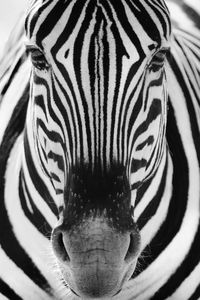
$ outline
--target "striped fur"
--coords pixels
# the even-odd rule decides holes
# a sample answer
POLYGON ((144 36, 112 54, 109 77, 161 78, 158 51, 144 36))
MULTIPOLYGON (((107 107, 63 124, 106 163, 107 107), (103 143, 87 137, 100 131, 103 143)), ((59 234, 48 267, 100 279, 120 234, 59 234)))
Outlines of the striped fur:
POLYGON ((200 253, 199 196, 200 127, 199 108, 200 95, 199 64, 200 56, 199 7, 190 7, 186 4, 177 4, 172 1, 168 2, 172 17, 172 35, 170 35, 170 22, 162 1, 120 1, 118 7, 114 6, 112 1, 105 1, 105 5, 99 0, 98 4, 99 10, 92 6, 95 1, 32 1, 26 22, 26 38, 23 29, 23 18, 11 37, 0 65, 0 191, 1 195, 0 222, 0 295, 1 299, 72 299, 73 297, 54 268, 49 239, 63 206, 64 184, 72 166, 80 165, 84 160, 86 166, 105 175, 116 165, 125 166, 126 175, 132 188, 132 206, 134 206, 134 218, 140 230, 141 236, 141 253, 136 270, 121 292, 114 299, 167 299, 182 300, 200 299, 200 253), (43 50, 54 71, 50 76, 42 58, 40 66, 31 52, 34 69, 24 44, 31 46, 36 44, 43 50), (158 56, 152 61, 155 46, 163 49, 170 46, 170 54, 165 60, 164 71, 156 70, 156 79, 152 68, 158 68, 158 56), (145 7, 152 18, 151 31, 139 13, 141 7, 145 7), (57 39, 67 22, 65 38, 57 39), (60 20, 57 30, 50 34, 52 26, 60 20), (132 16, 131 8, 140 20, 123 17, 132 16), (159 102, 153 102, 154 97, 162 97, 161 108, 159 102), (154 78, 157 87, 147 88, 154 78), (153 107, 152 103, 157 105, 156 112, 149 113, 153 107), (63 16, 66 22, 61 22, 65 7, 69 8, 63 16), (66 68, 62 66, 63 56, 66 60, 66 68), (74 65, 70 62, 74 50, 74 65), (111 57, 107 66, 106 54, 111 57), (105 99, 113 99, 113 103, 105 102, 105 99), (145 126, 147 119, 152 126, 145 126), (130 37, 134 38, 134 43, 129 42, 130 37), (143 31, 147 31, 149 35, 142 35, 143 31), (151 100, 145 104, 145 97, 151 100), (55 6, 58 11, 54 16, 55 6), (146 147, 146 154, 141 150, 146 147), (131 69, 130 62, 135 67, 131 69), (54 99, 48 102, 44 99, 54 99), (90 18, 90 23, 85 22, 90 18))

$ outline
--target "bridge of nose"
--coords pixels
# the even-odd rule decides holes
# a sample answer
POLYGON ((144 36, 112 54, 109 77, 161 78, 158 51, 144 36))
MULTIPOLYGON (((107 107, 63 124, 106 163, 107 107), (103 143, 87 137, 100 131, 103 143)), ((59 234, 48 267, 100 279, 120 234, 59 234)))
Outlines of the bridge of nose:
POLYGON ((123 282, 131 276, 135 266, 139 252, 140 244, 140 238, 132 216, 131 201, 131 193, 129 183, 126 174, 122 168, 115 168, 104 174, 94 173, 86 168, 84 169, 72 170, 69 174, 65 192, 65 206, 62 215, 62 221, 60 225, 54 232, 52 236, 53 248, 63 271, 63 277, 70 286, 77 294, 91 296, 110 295, 112 296, 117 293, 122 286, 123 282))
POLYGON ((96 217, 100 216, 102 217, 106 217, 113 227, 120 231, 124 231, 131 230, 133 227, 131 203, 131 194, 130 185, 124 169, 115 167, 104 173, 98 173, 85 167, 85 168, 79 168, 69 174, 67 184, 66 184, 64 200, 65 204, 63 215, 66 228, 70 229, 74 225, 91 216, 96 217))
POLYGON ((72 230, 63 232, 63 241, 65 248, 69 255, 70 261, 73 265, 73 266, 83 264, 88 265, 92 263, 102 264, 108 266, 108 264, 113 267, 118 267, 124 263, 125 256, 128 250, 130 242, 130 236, 119 233, 112 229, 103 218, 99 217, 95 217, 87 220, 81 223, 81 225, 72 230))
POLYGON ((123 284, 132 274, 133 268, 136 264, 139 246, 139 237, 134 239, 134 247, 131 247, 130 253, 132 257, 131 269, 130 266, 130 261, 126 260, 127 254, 129 252, 131 237, 129 232, 121 233, 110 227, 105 218, 99 217, 93 217, 84 221, 70 230, 66 230, 61 226, 56 229, 61 231, 62 243, 57 244, 56 231, 53 237, 53 247, 58 259, 61 264, 61 268, 63 271, 63 277, 73 290, 79 295, 84 295, 92 297, 99 297, 102 295, 112 296, 120 290, 123 284), (60 246, 63 246, 61 250, 60 246))

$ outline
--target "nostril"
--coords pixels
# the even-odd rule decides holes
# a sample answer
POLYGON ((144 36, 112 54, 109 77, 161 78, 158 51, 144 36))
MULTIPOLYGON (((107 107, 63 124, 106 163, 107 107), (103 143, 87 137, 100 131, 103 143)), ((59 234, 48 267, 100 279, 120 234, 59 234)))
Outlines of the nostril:
POLYGON ((77 296, 80 297, 74 290, 70 288, 71 292, 77 296))
POLYGON ((122 289, 122 288, 114 295, 112 296, 114 297, 120 293, 122 289))
POLYGON ((61 230, 55 229, 52 236, 52 240, 53 248, 57 258, 63 261, 68 261, 69 263, 70 259, 66 249, 63 239, 63 235, 61 230))
POLYGON ((58 247, 61 249, 59 250, 64 249, 65 249, 64 243, 63 240, 63 236, 61 232, 60 232, 57 237, 57 239, 58 247))
POLYGON ((140 240, 137 234, 135 234, 131 233, 130 236, 130 241, 128 250, 125 257, 125 261, 129 262, 134 259, 135 259, 138 253, 139 248, 140 244, 140 240))

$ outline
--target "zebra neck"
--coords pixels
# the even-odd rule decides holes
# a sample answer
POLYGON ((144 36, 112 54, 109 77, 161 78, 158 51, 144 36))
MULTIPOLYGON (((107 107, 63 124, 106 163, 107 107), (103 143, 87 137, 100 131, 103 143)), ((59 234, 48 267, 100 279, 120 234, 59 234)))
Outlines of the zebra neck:
MULTIPOLYGON (((170 276, 169 269, 169 265, 174 271, 178 266, 178 262, 184 259, 191 246, 191 242, 199 228, 200 208, 199 196, 200 190, 199 155, 198 140, 193 139, 193 135, 197 136, 195 130, 191 131, 190 120, 188 117, 188 109, 185 101, 180 102, 180 97, 172 91, 169 98, 168 120, 166 133, 168 146, 166 149, 166 158, 161 164, 155 176, 152 181, 140 195, 140 198, 137 204, 135 212, 139 215, 137 221, 141 232, 142 242, 142 255, 143 259, 142 263, 143 269, 137 272, 146 271, 141 274, 146 274, 147 277, 156 272, 156 260, 160 263, 159 268, 163 271, 159 274, 162 278, 170 276), (157 185, 155 184, 157 175, 160 179, 157 185), (176 254, 176 249, 179 249, 178 254, 176 254), (160 268, 161 264, 164 269, 160 268)), ((187 99, 188 104, 191 99, 187 99)), ((196 118, 194 114, 193 120, 196 118)), ((157 278, 158 282, 161 279, 157 278)))

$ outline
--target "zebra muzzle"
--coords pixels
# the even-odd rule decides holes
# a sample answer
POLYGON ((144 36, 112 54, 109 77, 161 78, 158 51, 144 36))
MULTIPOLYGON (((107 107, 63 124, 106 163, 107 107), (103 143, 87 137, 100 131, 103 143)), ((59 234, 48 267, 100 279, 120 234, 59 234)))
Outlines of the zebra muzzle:
POLYGON ((124 284, 131 276, 135 268, 140 249, 140 236, 137 230, 130 232, 118 232, 107 224, 103 218, 97 217, 83 222, 71 230, 66 230, 64 226, 61 225, 55 228, 52 234, 52 241, 53 249, 62 273, 64 279, 71 289, 71 290, 84 299, 93 298, 111 297, 118 293, 122 288, 124 284))

